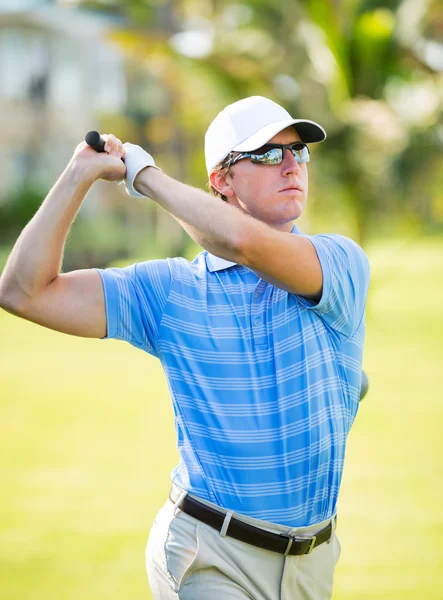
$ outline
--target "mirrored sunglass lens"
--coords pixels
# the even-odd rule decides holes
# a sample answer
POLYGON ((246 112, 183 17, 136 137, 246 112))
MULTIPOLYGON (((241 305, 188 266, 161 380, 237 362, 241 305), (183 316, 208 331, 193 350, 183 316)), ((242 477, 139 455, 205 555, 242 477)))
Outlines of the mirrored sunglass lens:
POLYGON ((273 148, 268 151, 264 153, 260 154, 251 154, 251 161, 255 163, 266 164, 270 165, 273 164, 279 164, 282 159, 282 152, 281 148, 273 148))
POLYGON ((304 146, 298 145, 293 145, 291 149, 292 153, 293 153, 294 157, 298 163, 304 163, 309 162, 310 158, 308 147, 303 145, 304 146))

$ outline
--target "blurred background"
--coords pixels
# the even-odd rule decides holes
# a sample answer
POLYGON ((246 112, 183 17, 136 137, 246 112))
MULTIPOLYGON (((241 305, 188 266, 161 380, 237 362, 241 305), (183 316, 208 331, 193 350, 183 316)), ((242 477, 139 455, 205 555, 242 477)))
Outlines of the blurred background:
MULTIPOLYGON (((443 347, 443 12, 442 0, 53 0, 0 0, 0 271, 21 230, 35 212, 88 130, 96 129, 146 147, 169 175, 204 189, 207 182, 203 153, 204 133, 211 120, 226 105, 248 95, 265 95, 284 105, 293 116, 317 120, 328 132, 326 143, 311 147, 309 207, 299 226, 308 233, 335 232, 350 236, 366 249, 373 269, 367 315, 368 335, 364 362, 371 388, 351 432, 340 505, 342 554, 337 571, 334 599, 443 599, 442 387, 443 347)), ((0 311, 1 478, 0 598, 150 598, 143 562, 143 549, 152 519, 167 495, 169 472, 176 464, 172 418, 165 380, 155 360, 121 343, 78 340, 39 328, 0 311)), ((88 195, 68 237, 63 270, 121 265, 154 258, 181 255, 191 259, 200 251, 169 215, 149 200, 131 200, 120 186, 98 181, 88 195)))

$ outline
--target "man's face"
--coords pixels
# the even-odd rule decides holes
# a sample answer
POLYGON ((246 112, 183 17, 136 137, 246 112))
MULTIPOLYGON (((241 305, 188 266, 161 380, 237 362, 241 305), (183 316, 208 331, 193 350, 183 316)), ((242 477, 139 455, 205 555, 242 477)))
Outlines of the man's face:
MULTIPOLYGON (((284 231, 291 231, 294 220, 302 215, 306 202, 308 193, 308 175, 306 163, 298 164, 290 150, 285 150, 282 162, 277 165, 266 165, 254 164, 248 158, 241 160, 232 167, 233 176, 227 176, 226 181, 232 189, 233 195, 227 195, 228 202, 240 208, 245 212, 277 229, 284 231)), ((289 127, 272 138, 268 143, 276 143, 287 144, 301 140, 298 134, 293 127, 289 127)))

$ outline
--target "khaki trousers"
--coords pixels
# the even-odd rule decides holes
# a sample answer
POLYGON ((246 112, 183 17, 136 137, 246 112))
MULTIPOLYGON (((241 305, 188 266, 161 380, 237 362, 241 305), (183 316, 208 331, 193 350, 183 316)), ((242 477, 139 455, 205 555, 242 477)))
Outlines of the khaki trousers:
MULTIPOLYGON (((156 516, 149 538, 146 551, 147 572, 154 600, 295 600, 330 600, 332 594, 334 570, 340 554, 340 545, 334 530, 330 541, 317 547, 309 555, 287 556, 262 549, 227 536, 222 537, 220 532, 182 512, 169 499, 156 516)), ((290 533, 302 536, 311 536, 325 527, 330 521, 325 521, 306 528, 290 528, 239 515, 234 515, 246 522, 272 531, 290 533)))

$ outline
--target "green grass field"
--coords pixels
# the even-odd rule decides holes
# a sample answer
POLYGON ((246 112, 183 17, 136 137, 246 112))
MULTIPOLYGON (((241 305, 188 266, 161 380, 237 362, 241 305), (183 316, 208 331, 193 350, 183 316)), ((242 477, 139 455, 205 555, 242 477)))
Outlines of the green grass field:
MULTIPOLYGON (((95 600, 150 599, 144 564, 144 550, 151 523, 169 488, 169 474, 177 460, 168 391, 158 361, 121 342, 77 339, 40 328, 0 311, 1 498, 0 503, 0 599, 5 600, 95 600)), ((370 379, 370 392, 362 404, 350 436, 340 501, 338 534, 343 548, 336 574, 334 600, 443 600, 443 499, 442 486, 443 448, 443 240, 431 239, 380 243, 369 249, 373 280, 367 318, 368 331, 364 365, 370 379)))

